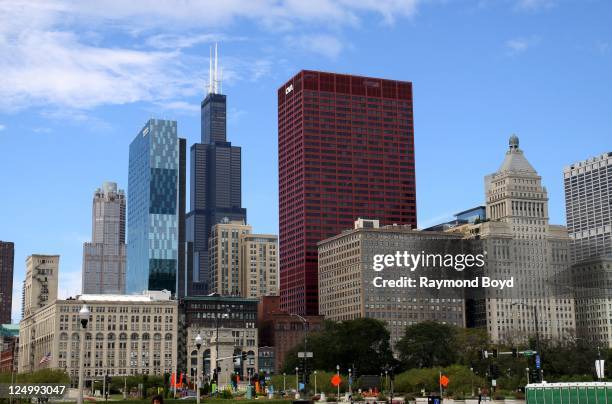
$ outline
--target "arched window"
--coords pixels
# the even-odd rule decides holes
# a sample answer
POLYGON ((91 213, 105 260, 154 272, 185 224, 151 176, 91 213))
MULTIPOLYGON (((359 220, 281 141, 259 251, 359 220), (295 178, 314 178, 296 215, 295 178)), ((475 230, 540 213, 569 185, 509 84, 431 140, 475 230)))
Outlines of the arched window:
POLYGON ((142 340, 146 341, 150 340, 150 335, 148 333, 144 333, 142 336, 142 340))
POLYGON ((104 337, 102 333, 97 333, 96 336, 96 341, 100 341, 104 339, 104 337))
POLYGON ((66 333, 61 333, 60 336, 60 340, 64 341, 68 340, 68 334, 66 333))
POLYGON ((154 340, 157 341, 161 341, 161 334, 159 333, 155 333, 154 336, 154 340))
POLYGON ((119 336, 119 340, 123 341, 127 340, 127 334, 125 333, 121 333, 119 336))
POLYGON ((172 335, 171 333, 167 333, 166 335, 165 333, 165 340, 167 341, 171 341, 172 339, 172 335))
POLYGON ((139 338, 137 333, 132 333, 131 336, 131 338, 129 339, 134 340, 138 340, 139 338))
POLYGON ((110 333, 107 335, 107 339, 110 341, 114 341, 115 339, 115 335, 114 333, 110 333))

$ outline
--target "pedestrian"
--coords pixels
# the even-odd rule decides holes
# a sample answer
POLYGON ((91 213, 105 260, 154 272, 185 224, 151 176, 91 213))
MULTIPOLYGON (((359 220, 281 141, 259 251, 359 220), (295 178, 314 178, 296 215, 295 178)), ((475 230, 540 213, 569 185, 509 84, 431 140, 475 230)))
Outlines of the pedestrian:
POLYGON ((154 395, 151 400, 151 404, 164 404, 164 401, 162 396, 160 395, 154 395))

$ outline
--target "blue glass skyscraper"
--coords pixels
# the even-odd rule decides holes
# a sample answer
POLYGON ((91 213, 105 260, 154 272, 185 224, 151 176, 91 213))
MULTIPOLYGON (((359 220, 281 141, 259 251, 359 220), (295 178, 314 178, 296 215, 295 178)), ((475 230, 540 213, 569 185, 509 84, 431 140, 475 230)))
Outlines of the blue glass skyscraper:
POLYGON ((132 142, 129 151, 128 204, 128 249, 126 280, 126 293, 133 293, 145 290, 169 290, 175 294, 177 272, 179 265, 179 187, 180 181, 179 150, 180 144, 177 135, 177 121, 151 119, 145 125, 132 142))

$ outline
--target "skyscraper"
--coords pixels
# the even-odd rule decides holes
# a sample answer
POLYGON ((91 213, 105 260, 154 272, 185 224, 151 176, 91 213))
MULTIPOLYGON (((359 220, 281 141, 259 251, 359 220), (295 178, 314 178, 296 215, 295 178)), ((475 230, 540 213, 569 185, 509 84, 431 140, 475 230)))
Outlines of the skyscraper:
POLYGON ((58 296, 58 285, 59 255, 46 255, 34 254, 26 258, 26 272, 23 284, 23 296, 22 317, 27 317, 44 307, 54 302, 58 296))
POLYGON ((576 332, 578 337, 600 347, 612 347, 612 324, 609 320, 612 316, 612 291, 608 286, 612 281, 612 151, 593 158, 574 163, 564 168, 564 180, 567 224, 571 243, 572 273, 573 287, 576 297, 576 332))
POLYGON ((128 194, 128 248, 126 286, 126 292, 133 293, 145 290, 168 290, 175 294, 177 285, 177 271, 179 267, 179 248, 180 210, 182 194, 180 185, 182 177, 180 162, 180 148, 186 143, 179 141, 176 121, 150 119, 130 144, 129 161, 128 194))
POLYGON ((215 50, 214 70, 211 56, 210 75, 208 93, 201 104, 201 143, 196 143, 191 147, 190 180, 190 211, 187 215, 187 241, 192 242, 194 251, 193 264, 193 280, 189 294, 194 295, 204 295, 209 293, 209 268, 208 243, 212 226, 226 218, 232 221, 242 221, 246 223, 246 210, 241 205, 241 148, 233 145, 227 141, 226 104, 226 96, 219 93, 219 82, 216 71, 217 61, 215 50))
POLYGON ((123 294, 125 290, 126 249, 125 238, 126 203, 124 191, 117 188, 117 184, 113 182, 105 182, 102 187, 97 189, 94 193, 92 215, 92 241, 83 244, 83 264, 82 293, 89 294, 123 294))
POLYGON ((565 226, 549 224, 547 190, 542 184, 542 180, 519 147, 519 138, 513 134, 509 140, 509 147, 498 171, 485 177, 486 217, 489 221, 458 226, 448 231, 462 232, 471 238, 480 239, 486 256, 486 276, 496 279, 514 278, 514 286, 503 290, 483 289, 483 296, 468 303, 468 326, 485 327, 493 343, 526 341, 530 337, 538 336, 543 340, 562 341, 575 335, 574 300, 569 287, 569 239, 565 226))
POLYGON ((578 162, 564 168, 564 180, 567 224, 569 235, 572 240, 572 261, 576 262, 587 259, 601 256, 612 255, 612 151, 593 158, 578 162))
POLYGON ((382 226, 395 223, 416 226, 416 205, 412 95, 412 84, 407 82, 311 71, 301 71, 278 89, 280 272, 282 308, 290 313, 305 314, 318 314, 317 243, 350 228, 358 217, 379 219, 382 226))
POLYGON ((14 258, 14 243, 10 242, 0 241, 0 320, 0 324, 7 324, 11 323, 12 292, 13 284, 14 258))

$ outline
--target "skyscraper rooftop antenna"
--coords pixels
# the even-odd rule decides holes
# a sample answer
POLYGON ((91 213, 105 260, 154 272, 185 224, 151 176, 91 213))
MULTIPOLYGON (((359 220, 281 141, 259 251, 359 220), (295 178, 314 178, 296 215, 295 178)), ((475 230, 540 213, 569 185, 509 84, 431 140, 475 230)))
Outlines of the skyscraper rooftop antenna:
POLYGON ((218 60, 218 56, 219 52, 217 43, 215 43, 214 48, 214 59, 213 54, 212 46, 210 47, 209 68, 209 73, 208 94, 217 94, 222 92, 221 81, 222 83, 222 70, 219 74, 218 60))
POLYGON ((218 82, 219 84, 218 77, 218 45, 219 44, 215 43, 215 52, 214 71, 214 93, 218 93, 218 82))
POLYGON ((213 69, 212 46, 210 48, 209 67, 209 75, 208 90, 208 94, 213 93, 213 69))

